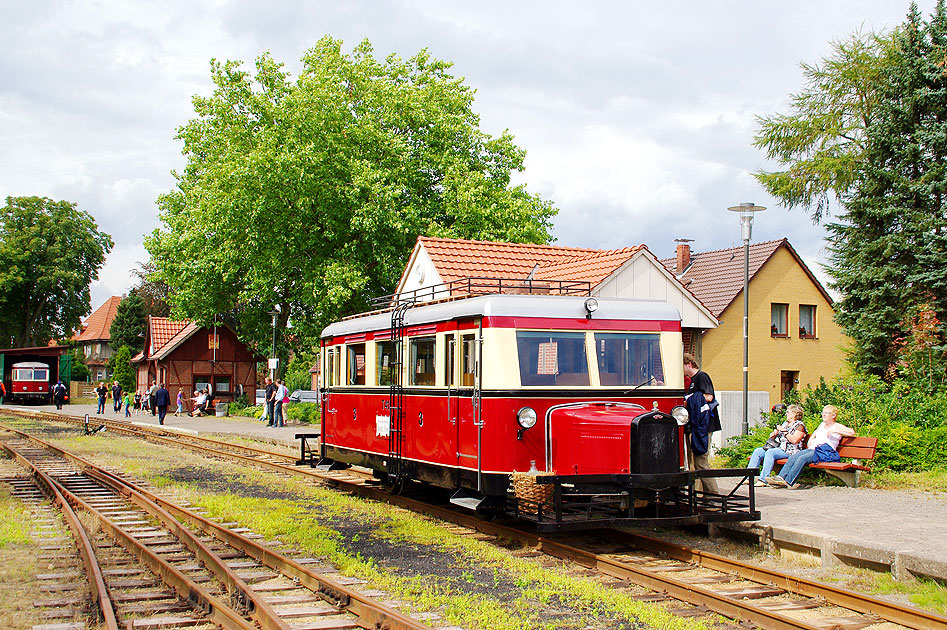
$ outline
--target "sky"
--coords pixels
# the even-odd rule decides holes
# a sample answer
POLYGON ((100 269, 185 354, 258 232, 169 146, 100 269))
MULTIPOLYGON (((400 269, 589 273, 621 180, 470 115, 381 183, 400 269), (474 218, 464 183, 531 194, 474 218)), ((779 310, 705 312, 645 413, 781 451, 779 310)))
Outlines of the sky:
MULTIPOLYGON (((406 58, 425 48, 435 57, 453 62, 452 72, 476 90, 475 108, 484 131, 495 136, 507 128, 527 154, 525 171, 515 179, 559 208, 552 231, 558 245, 609 249, 644 244, 659 257, 673 256, 676 238, 690 238, 695 253, 742 244, 738 217, 726 208, 748 201, 768 208, 754 219, 753 242, 787 237, 811 268, 824 280, 825 230, 799 210, 789 211, 764 192, 751 173, 774 166, 752 144, 757 116, 789 111, 789 96, 803 86, 800 62, 814 63, 830 53, 830 43, 857 31, 886 30, 905 20, 907 0, 677 1, 652 2, 524 0, 462 2, 450 0, 319 1, 315 0, 163 0, 159 2, 106 0, 0 0, 0 196, 41 196, 71 201, 91 214, 116 243, 92 288, 92 310, 137 282, 131 271, 148 259, 142 237, 160 226, 155 199, 175 186, 172 172, 185 166, 175 131, 194 115, 191 97, 211 94, 209 60, 241 60, 249 65, 266 50, 296 75, 300 57, 325 34, 343 40, 345 52, 367 37, 380 59, 392 52, 406 58)), ((935 0, 919 0, 920 11, 929 15, 935 0)))

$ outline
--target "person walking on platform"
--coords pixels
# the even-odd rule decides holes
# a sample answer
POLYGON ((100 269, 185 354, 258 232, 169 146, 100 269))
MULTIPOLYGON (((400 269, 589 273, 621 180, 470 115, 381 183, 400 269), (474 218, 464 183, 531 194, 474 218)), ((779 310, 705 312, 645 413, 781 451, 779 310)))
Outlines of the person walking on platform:
POLYGON ((53 397, 53 401, 58 411, 61 410, 66 396, 66 388, 60 379, 52 388, 53 397))
MULTIPOLYGON (((683 354, 684 375, 690 378, 690 384, 687 391, 688 407, 690 414, 690 440, 688 453, 691 470, 699 471, 711 469, 710 460, 710 444, 711 434, 721 428, 713 384, 709 375, 699 369, 699 365, 693 355, 687 353, 683 354)), ((718 489, 716 479, 709 477, 702 477, 698 482, 704 492, 718 494, 718 489)))
POLYGON ((276 384, 276 391, 274 397, 274 427, 281 427, 285 426, 284 417, 284 412, 286 404, 288 400, 288 390, 283 384, 282 380, 277 379, 276 384))
POLYGON ((130 410, 133 406, 134 402, 134 398, 131 392, 127 391, 124 395, 124 417, 130 417, 131 415, 130 410))
POLYGON ((276 387, 270 377, 265 377, 265 403, 267 426, 273 426, 275 418, 275 410, 274 408, 276 387))
POLYGON ((104 414, 105 405, 105 401, 108 394, 108 389, 103 380, 95 390, 97 395, 98 403, 97 410, 96 414, 104 414))
POLYGON ((158 389, 157 383, 153 382, 152 383, 148 391, 149 407, 153 416, 157 415, 156 414, 156 406, 155 399, 156 393, 158 389))
POLYGON ((178 417, 183 412, 184 400, 184 392, 183 388, 179 388, 176 399, 176 407, 175 417, 178 417))
POLYGON ((163 383, 155 390, 155 410, 157 413, 160 425, 163 425, 167 412, 168 407, 171 401, 169 389, 168 391, 163 383))
POLYGON ((118 414, 121 410, 122 404, 122 388, 118 381, 114 381, 113 385, 111 389, 111 393, 113 401, 113 412, 118 414))

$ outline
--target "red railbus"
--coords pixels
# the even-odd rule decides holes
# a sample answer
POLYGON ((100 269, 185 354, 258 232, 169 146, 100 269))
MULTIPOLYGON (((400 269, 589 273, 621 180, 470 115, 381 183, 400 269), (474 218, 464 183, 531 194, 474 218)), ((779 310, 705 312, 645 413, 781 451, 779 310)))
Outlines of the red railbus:
POLYGON ((49 365, 39 362, 20 362, 12 365, 11 384, 10 396, 13 401, 48 402, 50 398, 51 382, 51 370, 49 365))
POLYGON ((680 314, 666 303, 565 295, 497 294, 422 302, 395 302, 390 309, 348 318, 328 326, 322 333, 322 466, 365 466, 395 486, 412 479, 456 490, 454 502, 483 510, 504 510, 535 522, 544 531, 622 523, 647 525, 759 519, 754 500, 752 470, 738 469, 699 472, 686 470, 682 427, 688 419, 684 398, 680 314), (733 480, 734 489, 720 494, 703 493, 694 486, 701 475, 733 480), (511 480, 530 469, 537 473, 532 481, 540 491, 530 498, 514 490, 511 480))

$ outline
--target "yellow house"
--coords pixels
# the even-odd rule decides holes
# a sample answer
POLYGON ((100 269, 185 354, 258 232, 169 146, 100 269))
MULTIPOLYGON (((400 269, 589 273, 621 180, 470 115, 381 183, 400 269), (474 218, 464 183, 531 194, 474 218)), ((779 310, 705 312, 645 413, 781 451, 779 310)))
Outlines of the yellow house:
MULTIPOLYGON (((768 392, 771 405, 780 402, 788 389, 817 385, 821 376, 829 380, 843 369, 847 338, 835 322, 832 299, 786 238, 751 245, 749 272, 749 359, 748 390, 768 392)), ((693 350, 704 370, 711 376, 718 391, 737 391, 743 389, 743 306, 744 252, 742 247, 692 254, 686 242, 678 245, 677 258, 662 261, 678 278, 720 321, 719 325, 694 336, 693 350)))

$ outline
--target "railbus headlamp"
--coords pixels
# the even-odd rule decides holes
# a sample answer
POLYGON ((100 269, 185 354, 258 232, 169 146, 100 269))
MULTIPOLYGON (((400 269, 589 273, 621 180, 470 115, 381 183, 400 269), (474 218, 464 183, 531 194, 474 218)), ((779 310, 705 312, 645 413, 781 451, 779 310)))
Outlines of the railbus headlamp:
POLYGON ((537 415, 535 410, 527 406, 518 410, 516 415, 518 423, 520 427, 517 432, 517 439, 521 441, 524 431, 535 426, 537 419, 537 415))
POLYGON ((671 411, 671 415, 676 419, 678 426, 685 426, 689 421, 689 414, 686 408, 682 406, 675 406, 671 411))

